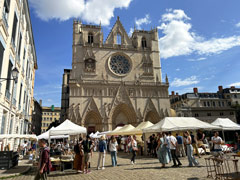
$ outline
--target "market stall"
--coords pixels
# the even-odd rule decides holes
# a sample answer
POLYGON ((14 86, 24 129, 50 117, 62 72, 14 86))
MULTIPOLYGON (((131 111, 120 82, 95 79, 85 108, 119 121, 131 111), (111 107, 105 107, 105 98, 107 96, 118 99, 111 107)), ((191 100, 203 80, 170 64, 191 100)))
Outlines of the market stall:
POLYGON ((113 135, 124 135, 125 132, 129 131, 134 129, 135 127, 129 124, 130 125, 126 125, 120 128, 109 133, 106 134, 110 136, 113 135))
MULTIPOLYGON (((87 132, 86 128, 78 125, 74 123, 69 120, 66 120, 58 126, 54 128, 49 130, 49 143, 51 138, 51 137, 58 136, 68 136, 73 135, 86 134, 87 132)), ((73 152, 71 151, 66 151, 65 154, 56 155, 51 157, 51 161, 53 165, 54 170, 62 170, 62 171, 66 169, 72 169, 73 165, 73 152)), ((62 145, 65 146, 67 145, 62 145)))

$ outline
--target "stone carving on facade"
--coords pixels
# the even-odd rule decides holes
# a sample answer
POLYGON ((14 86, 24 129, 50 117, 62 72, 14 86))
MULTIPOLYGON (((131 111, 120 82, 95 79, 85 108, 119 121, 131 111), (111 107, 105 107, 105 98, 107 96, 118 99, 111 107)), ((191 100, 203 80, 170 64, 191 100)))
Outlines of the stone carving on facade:
POLYGON ((151 56, 147 56, 147 58, 145 54, 143 54, 142 61, 142 67, 144 71, 144 74, 142 75, 147 76, 153 76, 153 63, 150 57, 151 56))
POLYGON ((137 36, 134 36, 132 42, 133 47, 136 48, 138 47, 138 41, 137 36))
POLYGON ((84 58, 85 68, 85 72, 95 72, 96 68, 96 63, 95 56, 92 50, 92 48, 88 48, 90 49, 86 50, 84 58))
POLYGON ((83 118, 81 119, 85 119, 85 118, 89 112, 93 111, 100 115, 101 117, 101 113, 100 113, 98 108, 94 99, 94 97, 91 97, 89 100, 88 105, 87 105, 83 114, 83 118))
POLYGON ((75 112, 76 122, 79 123, 80 123, 82 118, 81 119, 80 108, 80 104, 79 104, 75 106, 75 112))
POLYGON ((147 114, 152 111, 154 113, 158 116, 159 116, 159 114, 155 107, 155 106, 150 98, 148 98, 145 108, 144 113, 143 114, 146 119, 147 114))

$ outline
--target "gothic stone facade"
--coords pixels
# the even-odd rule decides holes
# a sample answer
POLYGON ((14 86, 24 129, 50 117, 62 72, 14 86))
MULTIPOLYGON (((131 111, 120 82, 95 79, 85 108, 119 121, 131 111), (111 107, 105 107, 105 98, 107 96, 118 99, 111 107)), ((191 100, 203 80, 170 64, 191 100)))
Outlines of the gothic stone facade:
POLYGON ((86 127, 89 132, 96 131, 104 131, 111 130, 120 125, 131 124, 135 126, 144 121, 149 121, 156 123, 166 116, 170 115, 170 104, 168 92, 169 85, 167 78, 165 83, 162 82, 161 68, 159 50, 157 28, 150 31, 135 30, 130 38, 118 18, 107 38, 103 43, 103 35, 101 26, 91 25, 85 25, 76 20, 73 25, 73 51, 72 68, 69 80, 69 107, 67 113, 67 117, 73 122, 86 127))

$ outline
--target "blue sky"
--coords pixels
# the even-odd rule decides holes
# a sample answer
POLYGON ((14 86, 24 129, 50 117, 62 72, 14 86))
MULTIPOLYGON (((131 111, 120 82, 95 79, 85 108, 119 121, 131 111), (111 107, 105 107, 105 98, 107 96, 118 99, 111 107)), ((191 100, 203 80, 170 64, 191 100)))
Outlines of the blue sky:
POLYGON ((167 73, 170 83, 169 93, 174 90, 180 93, 191 92, 193 87, 198 87, 201 92, 216 92, 218 84, 227 87, 231 85, 240 86, 240 15, 239 10, 240 4, 239 0, 175 0, 71 0, 30 0, 30 9, 39 68, 36 73, 35 87, 35 91, 34 95, 37 100, 42 99, 45 106, 49 106, 53 104, 56 106, 61 106, 61 89, 63 69, 71 68, 72 56, 72 23, 75 18, 81 19, 84 23, 99 24, 101 20, 105 39, 106 38, 118 15, 126 31, 130 34, 134 26, 139 29, 149 30, 156 27, 159 29, 159 40, 161 61, 163 72, 163 78, 167 73))

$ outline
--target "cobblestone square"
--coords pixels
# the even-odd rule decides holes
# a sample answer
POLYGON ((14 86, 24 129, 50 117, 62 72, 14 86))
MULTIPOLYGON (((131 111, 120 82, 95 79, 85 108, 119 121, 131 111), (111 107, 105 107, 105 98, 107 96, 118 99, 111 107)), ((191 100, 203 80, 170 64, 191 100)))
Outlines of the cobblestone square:
MULTIPOLYGON (((76 174, 75 171, 67 170, 64 172, 56 171, 58 172, 52 172, 49 176, 49 180, 66 180, 66 178, 73 180, 81 179, 86 180, 95 180, 99 179, 104 180, 114 180, 112 179, 123 180, 127 179, 136 180, 158 179, 165 180, 182 180, 186 179, 193 180, 207 179, 207 171, 205 165, 204 157, 198 159, 201 165, 200 167, 187 167, 188 162, 186 157, 180 159, 183 165, 182 167, 176 168, 171 168, 172 163, 168 164, 166 168, 161 168, 161 164, 159 163, 158 159, 152 158, 147 157, 137 156, 136 164, 134 165, 130 164, 131 154, 121 153, 118 154, 118 167, 112 167, 111 164, 110 154, 106 154, 105 170, 96 170, 98 155, 98 153, 94 153, 91 162, 91 174, 76 174)), ((34 179, 34 171, 32 171, 27 174, 10 179, 15 180, 30 180, 34 179)))

